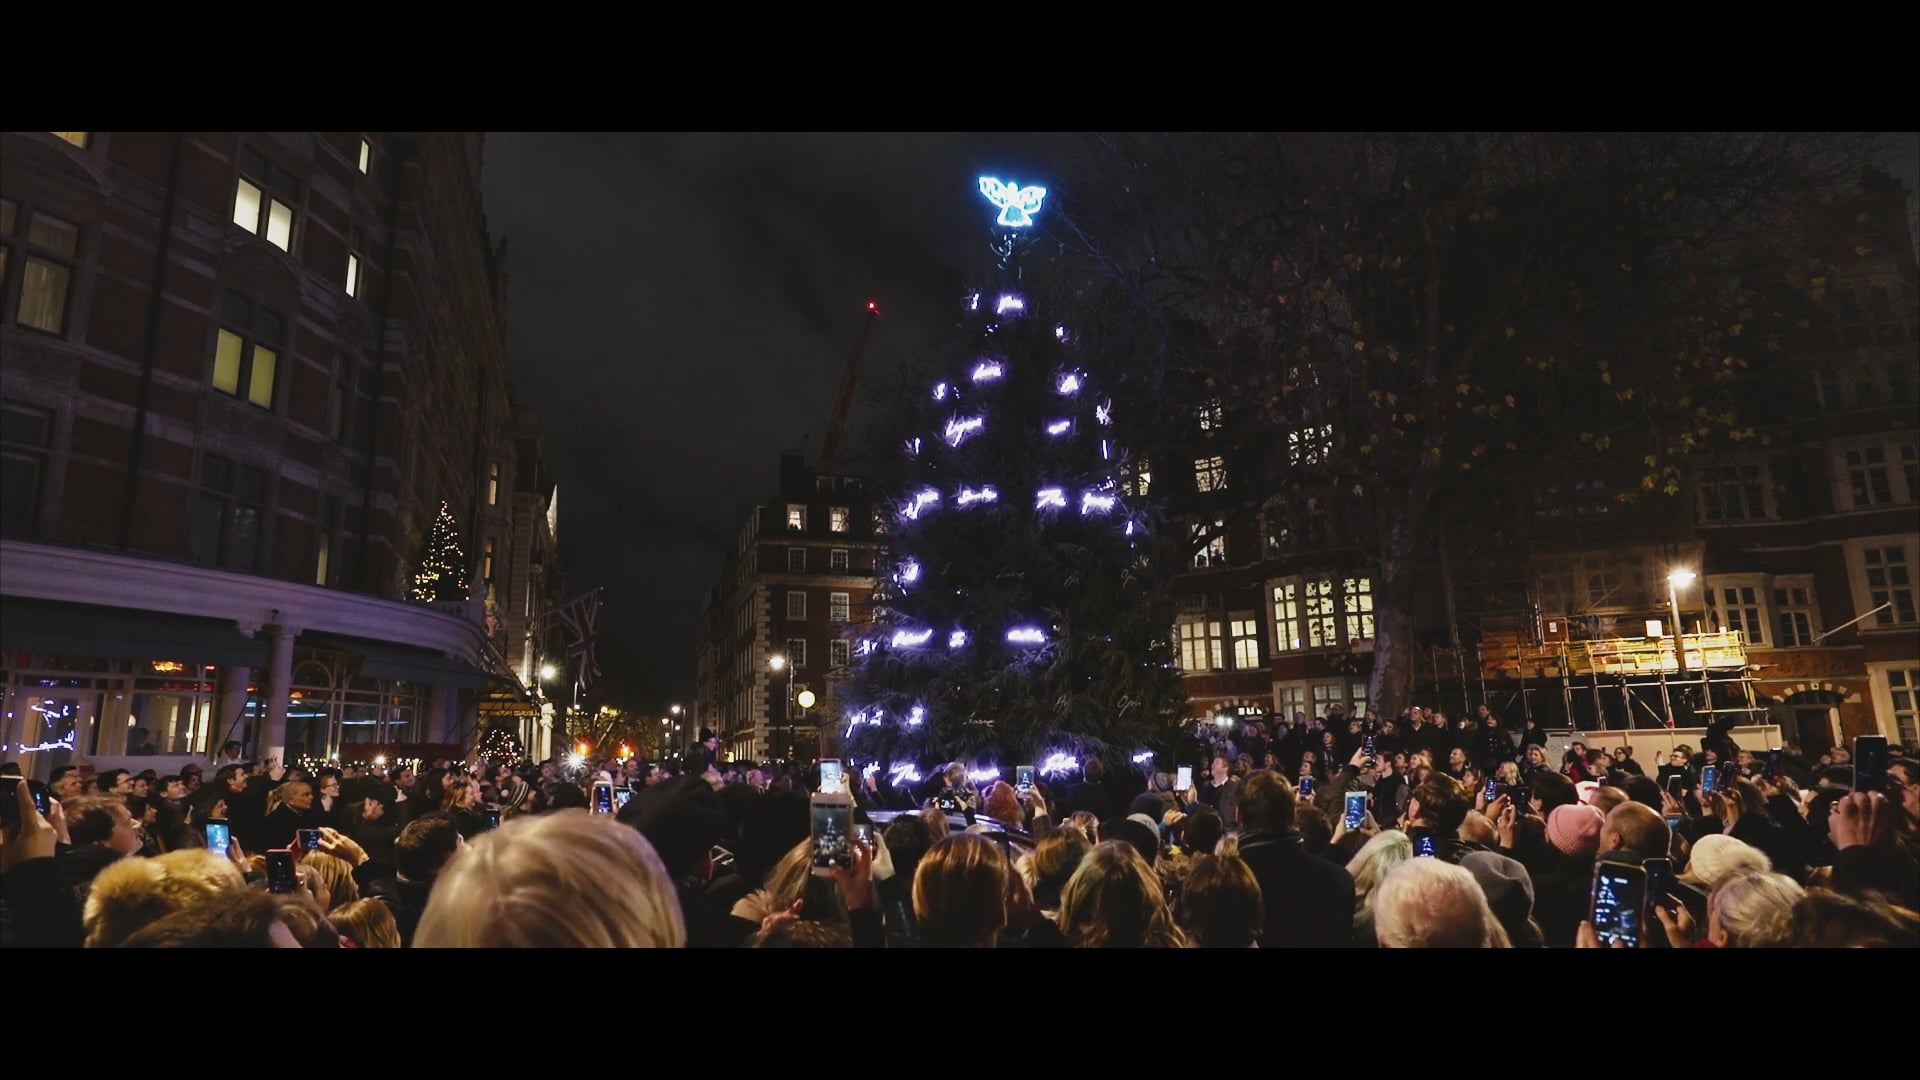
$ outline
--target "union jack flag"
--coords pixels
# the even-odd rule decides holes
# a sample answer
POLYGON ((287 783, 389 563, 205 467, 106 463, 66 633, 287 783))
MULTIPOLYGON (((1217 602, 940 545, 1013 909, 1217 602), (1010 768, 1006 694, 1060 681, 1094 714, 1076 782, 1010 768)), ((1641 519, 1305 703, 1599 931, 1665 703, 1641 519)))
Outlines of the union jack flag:
POLYGON ((570 636, 569 650, 576 662, 577 684, 582 693, 587 691, 600 674, 596 651, 597 641, 596 623, 600 602, 597 591, 560 609, 556 615, 570 636))

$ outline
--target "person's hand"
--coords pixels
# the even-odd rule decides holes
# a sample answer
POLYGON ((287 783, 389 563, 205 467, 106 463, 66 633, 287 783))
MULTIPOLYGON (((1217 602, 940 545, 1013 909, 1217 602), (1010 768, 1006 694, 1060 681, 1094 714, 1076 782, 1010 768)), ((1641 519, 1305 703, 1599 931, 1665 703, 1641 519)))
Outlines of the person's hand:
POLYGON ((1652 910, 1664 928, 1672 948, 1683 949, 1692 947, 1698 937, 1697 928, 1690 912, 1684 904, 1677 905, 1671 912, 1665 904, 1653 904, 1652 910))
POLYGON ((1358 772, 1364 772, 1366 768, 1366 762, 1368 755, 1365 749, 1364 742, 1355 750, 1348 764, 1358 772))
POLYGON ((1671 791, 1662 787, 1662 810, 1663 816, 1685 818, 1689 817, 1684 803, 1673 795, 1671 791))
MULTIPOLYGON (((0 871, 9 871, 26 862, 43 858, 53 858, 56 849, 57 833, 51 822, 39 812, 34 802, 29 782, 23 779, 15 784, 15 795, 19 808, 20 827, 0 849, 0 871)), ((50 800, 50 810, 56 809, 59 804, 50 800)))
POLYGON ((804 909, 805 899, 796 899, 787 909, 773 913, 763 918, 761 922, 761 931, 764 935, 780 927, 789 925, 798 922, 804 909))
POLYGON ((1719 814, 1725 830, 1730 831, 1738 822, 1742 814, 1742 805, 1738 797, 1730 793, 1725 796, 1719 796, 1716 792, 1719 814))
POLYGON ((1049 815, 1049 809, 1037 786, 1029 789, 1027 802, 1033 818, 1049 815))
POLYGON ((1855 846, 1875 844, 1891 834, 1894 819, 1884 795, 1877 792, 1854 792, 1834 802, 1829 819, 1829 836, 1837 851, 1855 846))
POLYGON ((856 842, 852 844, 853 858, 853 868, 835 867, 832 871, 832 877, 839 885, 849 911, 874 907, 875 895, 873 880, 873 863, 871 850, 863 843, 856 842))
POLYGON ((330 826, 320 826, 321 840, 318 850, 323 853, 343 859, 356 868, 369 860, 368 852, 352 838, 330 826))
POLYGON ((72 846, 62 801, 50 798, 47 818, 54 831, 57 843, 72 846))
MULTIPOLYGON (((1591 922, 1584 919, 1579 925, 1576 935, 1576 948, 1585 949, 1599 949, 1603 947, 1591 922)), ((1625 941, 1616 937, 1611 944, 1610 948, 1621 949, 1627 948, 1625 941)))
POLYGON ((1363 816, 1362 825, 1358 832, 1369 839, 1381 833, 1381 828, 1370 811, 1363 816))
POLYGON ((1510 794, 1502 793, 1498 798, 1487 804, 1482 812, 1491 820, 1497 822, 1504 813, 1513 806, 1510 794))
POLYGON ((268 770, 267 775, 270 780, 276 783, 280 782, 286 774, 287 770, 284 765, 274 764, 268 770))
POLYGON ((1509 802, 1501 811, 1496 820, 1496 836, 1499 846, 1504 849, 1510 851, 1514 848, 1519 817, 1516 808, 1509 802))

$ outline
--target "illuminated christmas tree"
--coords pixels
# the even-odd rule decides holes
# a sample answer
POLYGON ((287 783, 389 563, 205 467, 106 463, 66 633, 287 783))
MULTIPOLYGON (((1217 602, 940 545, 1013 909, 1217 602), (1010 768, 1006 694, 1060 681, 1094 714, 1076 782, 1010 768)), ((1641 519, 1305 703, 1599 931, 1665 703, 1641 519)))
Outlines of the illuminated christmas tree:
POLYGON ((483 760, 505 766, 517 766, 525 759, 524 750, 516 733, 510 727, 496 726, 488 729, 480 742, 479 757, 483 760))
POLYGON ((457 526, 447 503, 442 501, 428 540, 427 552, 420 569, 414 577, 410 599, 420 603, 468 599, 468 584, 466 578, 466 558, 460 544, 457 526))
POLYGON ((1023 250, 1046 191, 982 178, 981 190, 1000 211, 995 232, 996 288, 967 297, 956 348, 900 423, 898 474, 884 479, 893 508, 874 621, 860 628, 841 721, 850 752, 907 774, 913 766, 966 758, 1002 768, 1099 756, 1117 764, 1161 740, 1175 725, 1183 704, 1169 640, 1173 614, 1153 581, 1148 546, 1157 529, 1141 467, 1121 445, 1128 395, 1140 390, 1106 378, 1096 357, 1081 353, 1073 329, 1048 318, 1046 299, 1022 285, 1023 250))

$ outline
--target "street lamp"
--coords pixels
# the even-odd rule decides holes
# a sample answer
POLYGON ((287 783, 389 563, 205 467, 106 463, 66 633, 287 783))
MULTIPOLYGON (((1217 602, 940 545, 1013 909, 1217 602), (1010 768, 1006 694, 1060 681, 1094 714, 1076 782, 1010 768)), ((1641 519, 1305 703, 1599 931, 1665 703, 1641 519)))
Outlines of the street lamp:
POLYGON ((774 654, 768 661, 773 672, 787 671, 787 681, 785 695, 783 699, 783 718, 787 721, 789 738, 788 757, 792 758, 792 733, 791 712, 793 699, 792 672, 784 655, 774 654))
MULTIPOLYGON (((811 690, 802 688, 794 699, 800 708, 802 718, 815 705, 817 698, 811 690)), ((794 723, 790 720, 789 725, 789 746, 791 754, 796 735, 794 723)))
POLYGON ((660 755, 663 760, 666 756, 668 746, 669 726, 671 722, 670 718, 664 717, 660 719, 663 727, 661 739, 661 746, 660 755))
MULTIPOLYGON (((681 717, 683 712, 681 704, 671 704, 669 710, 670 714, 677 719, 681 717)), ((676 731, 680 730, 677 724, 674 729, 676 731)), ((684 746, 682 749, 685 750, 684 746)))
POLYGON ((552 663, 546 663, 541 666, 539 670, 539 678, 543 681, 553 681, 557 676, 557 668, 552 663))

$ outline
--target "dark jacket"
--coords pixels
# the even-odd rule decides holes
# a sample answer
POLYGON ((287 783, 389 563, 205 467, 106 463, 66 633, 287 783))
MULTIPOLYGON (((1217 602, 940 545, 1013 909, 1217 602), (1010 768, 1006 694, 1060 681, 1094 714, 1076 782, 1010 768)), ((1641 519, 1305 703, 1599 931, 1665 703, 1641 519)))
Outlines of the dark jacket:
POLYGON ((81 948, 84 943, 81 903, 76 901, 60 858, 36 858, 22 863, 7 872, 0 895, 0 949, 29 948, 81 948))
POLYGON ((1261 888, 1265 911, 1265 927, 1260 942, 1262 948, 1346 946, 1352 938, 1355 888, 1351 875, 1342 867, 1308 854, 1298 832, 1275 834, 1255 831, 1241 835, 1240 857, 1247 862, 1261 888))
POLYGON ((126 856, 103 845, 90 843, 60 849, 55 858, 65 875, 75 904, 83 909, 96 876, 107 866, 126 856))

